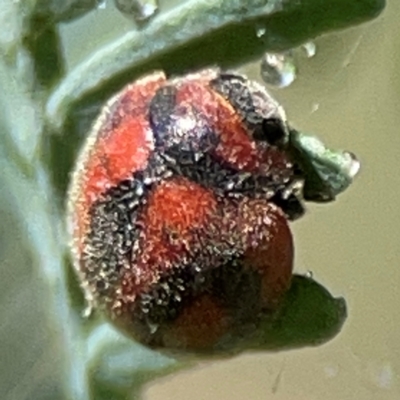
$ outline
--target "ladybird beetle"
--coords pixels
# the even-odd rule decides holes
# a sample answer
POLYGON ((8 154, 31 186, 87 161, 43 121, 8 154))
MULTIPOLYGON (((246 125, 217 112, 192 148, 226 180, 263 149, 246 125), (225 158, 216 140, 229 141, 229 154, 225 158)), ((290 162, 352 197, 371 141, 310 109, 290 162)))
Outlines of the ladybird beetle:
POLYGON ((293 261, 293 239, 287 222, 301 214, 302 205, 294 189, 298 180, 296 169, 284 150, 289 130, 283 109, 260 85, 239 74, 215 69, 207 69, 187 76, 168 79, 161 71, 150 74, 125 87, 106 104, 94 125, 79 156, 69 191, 68 218, 75 267, 89 302, 103 311, 118 328, 145 345, 155 348, 186 350, 200 350, 216 349, 231 338, 240 338, 255 330, 261 316, 274 312, 290 284, 293 261))

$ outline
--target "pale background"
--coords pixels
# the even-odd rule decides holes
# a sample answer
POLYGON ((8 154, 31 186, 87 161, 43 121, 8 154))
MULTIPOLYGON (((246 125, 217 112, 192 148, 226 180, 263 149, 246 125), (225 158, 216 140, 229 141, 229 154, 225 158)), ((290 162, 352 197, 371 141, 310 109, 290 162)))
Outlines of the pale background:
MULTIPOLYGON (((320 347, 273 354, 268 353, 245 355, 231 360, 204 364, 191 370, 161 379, 148 386, 144 397, 149 400, 243 400, 275 399, 280 400, 400 400, 400 291, 397 287, 400 283, 400 213, 399 209, 400 183, 399 165, 400 141, 400 1, 390 0, 386 11, 374 22, 355 29, 322 37, 316 41, 317 53, 313 59, 301 59, 299 77, 289 89, 273 90, 286 109, 291 122, 299 129, 316 133, 333 147, 348 149, 358 155, 362 163, 361 173, 354 185, 332 205, 310 206, 308 215, 293 225, 296 243, 296 271, 300 273, 313 272, 314 277, 336 295, 344 296, 347 300, 349 316, 342 332, 331 342, 320 347)), ((42 399, 57 399, 60 378, 59 367, 62 361, 57 359, 56 342, 45 320, 46 289, 24 248, 22 236, 9 213, 13 201, 3 194, 0 198, 0 319, 0 398, 5 400, 42 399)), ((129 21, 107 7, 62 28, 70 67, 76 64, 96 48, 133 27, 129 21)), ((245 68, 246 73, 258 80, 258 63, 245 68)))

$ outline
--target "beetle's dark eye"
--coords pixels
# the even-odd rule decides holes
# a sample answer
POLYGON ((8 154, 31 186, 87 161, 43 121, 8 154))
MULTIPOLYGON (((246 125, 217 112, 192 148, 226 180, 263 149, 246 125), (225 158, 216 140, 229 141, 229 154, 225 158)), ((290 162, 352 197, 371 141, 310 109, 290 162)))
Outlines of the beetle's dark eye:
POLYGON ((278 146, 284 143, 287 135, 287 131, 284 125, 282 120, 278 118, 270 118, 266 119, 263 119, 261 126, 254 132, 253 136, 255 140, 261 141, 265 141, 274 146, 278 146))

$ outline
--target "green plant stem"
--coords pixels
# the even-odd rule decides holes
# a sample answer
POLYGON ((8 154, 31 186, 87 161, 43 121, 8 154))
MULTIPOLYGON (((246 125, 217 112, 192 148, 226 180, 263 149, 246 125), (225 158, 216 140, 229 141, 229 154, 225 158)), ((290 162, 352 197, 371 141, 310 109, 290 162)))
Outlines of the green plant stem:
POLYGON ((40 134, 41 129, 39 116, 40 112, 37 106, 26 93, 22 92, 6 66, 0 62, 0 81, 4 90, 0 92, 1 118, 0 132, 3 139, 0 148, 0 168, 10 194, 15 201, 14 207, 21 222, 21 228, 25 231, 31 245, 31 249, 43 276, 46 280, 52 297, 48 303, 49 307, 47 314, 51 316, 51 324, 61 342, 61 348, 65 349, 63 356, 68 378, 65 387, 71 399, 78 400, 88 400, 85 367, 80 348, 81 342, 77 339, 80 335, 78 326, 72 317, 68 296, 66 289, 62 262, 66 240, 59 213, 53 201, 55 195, 49 183, 48 175, 38 159, 33 155, 30 149, 35 143, 28 145, 24 139, 24 133, 30 133, 33 139, 40 134))
POLYGON ((385 0, 361 0, 354 2, 343 0, 324 1, 320 0, 287 1, 281 0, 190 0, 166 13, 160 15, 140 31, 132 31, 91 55, 88 59, 73 70, 61 83, 50 98, 46 108, 47 119, 51 127, 57 130, 64 124, 65 119, 73 104, 78 101, 82 102, 95 90, 100 88, 103 94, 108 95, 124 82, 132 80, 138 75, 152 69, 163 69, 170 73, 181 73, 190 69, 217 64, 223 67, 231 67, 250 60, 259 58, 267 50, 282 50, 294 47, 325 32, 360 23, 375 17, 384 8, 385 0), (261 37, 256 33, 262 28, 266 31, 261 37), (106 89, 106 84, 110 84, 110 88, 106 89))

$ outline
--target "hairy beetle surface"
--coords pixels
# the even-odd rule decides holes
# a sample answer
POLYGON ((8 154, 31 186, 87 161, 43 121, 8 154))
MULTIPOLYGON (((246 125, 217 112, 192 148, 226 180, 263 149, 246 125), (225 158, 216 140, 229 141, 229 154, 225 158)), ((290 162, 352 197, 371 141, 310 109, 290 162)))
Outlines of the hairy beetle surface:
POLYGON ((196 350, 219 348, 231 338, 244 336, 256 328, 260 317, 275 311, 290 284, 293 261, 293 243, 288 221, 302 212, 302 206, 294 190, 299 179, 295 167, 284 150, 289 135, 283 108, 259 85, 236 73, 209 69, 168 80, 162 72, 155 72, 127 86, 106 104, 91 131, 78 159, 69 192, 69 227, 72 237, 74 264, 87 298, 94 306, 103 310, 111 321, 128 335, 149 346, 173 349, 196 350))

